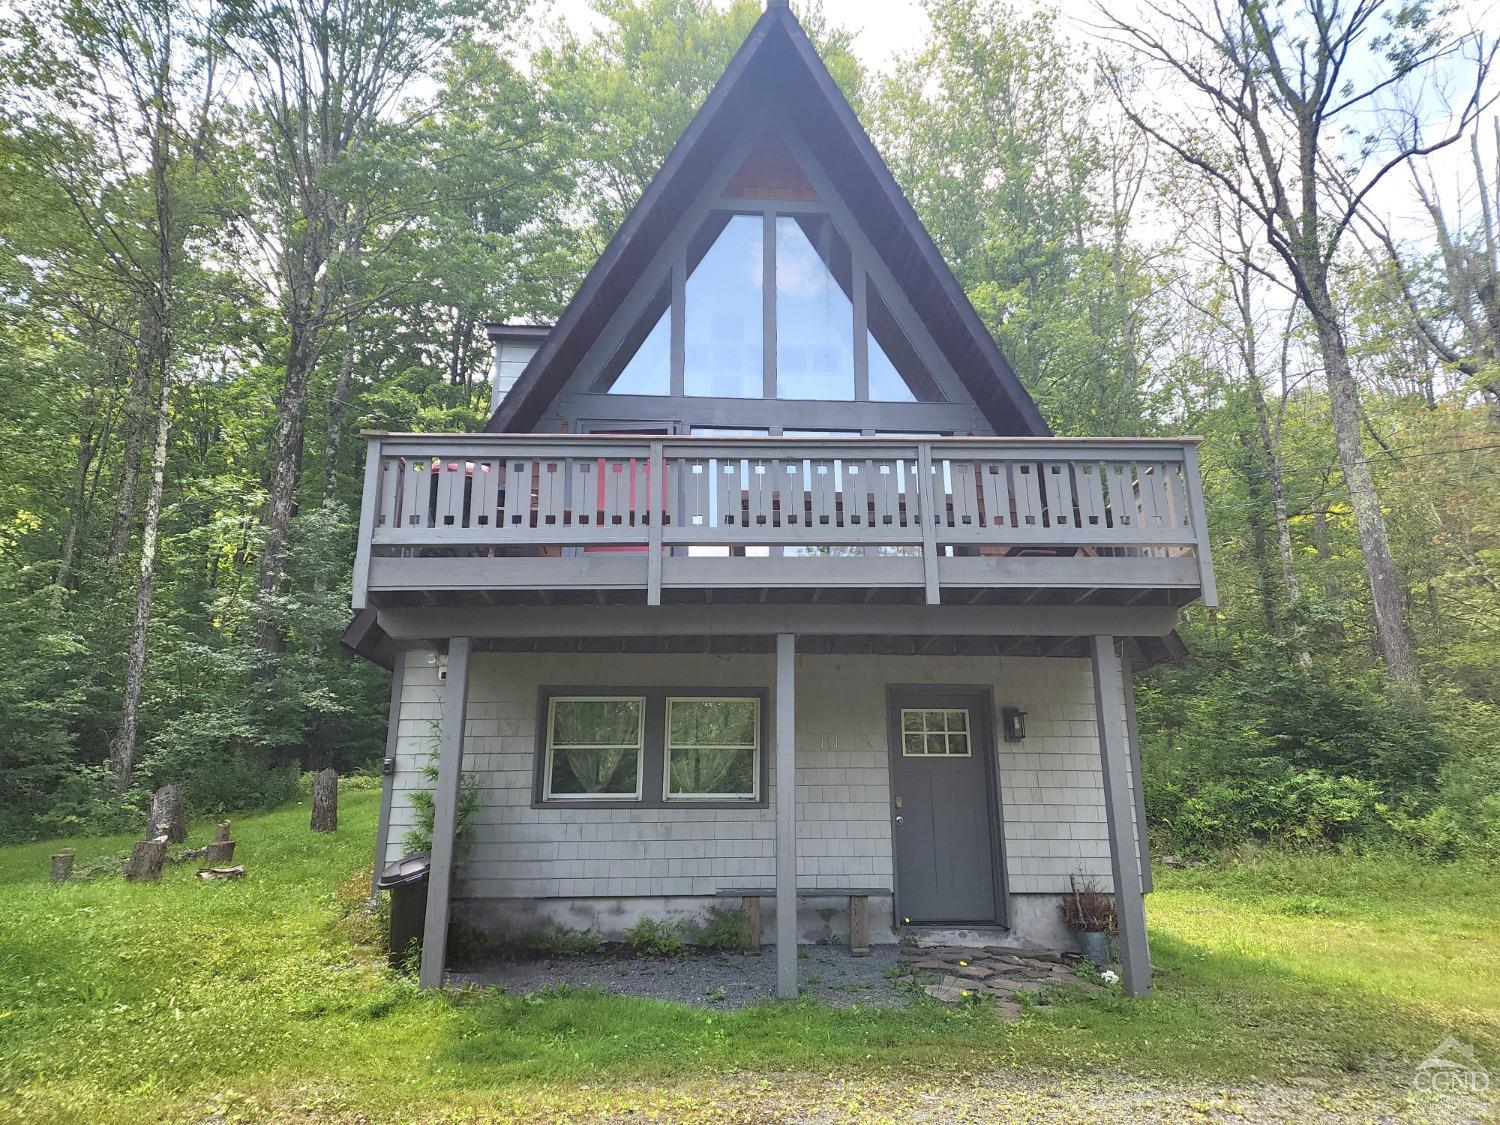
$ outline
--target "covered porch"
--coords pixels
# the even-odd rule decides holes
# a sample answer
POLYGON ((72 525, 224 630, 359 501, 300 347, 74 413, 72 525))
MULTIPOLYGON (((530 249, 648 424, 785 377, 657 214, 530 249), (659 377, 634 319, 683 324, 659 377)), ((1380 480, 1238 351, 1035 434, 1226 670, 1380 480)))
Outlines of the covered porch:
MULTIPOLYGON (((424 985, 440 985, 451 906, 512 910, 530 894, 557 906, 567 895, 542 883, 592 845, 567 845, 608 822, 606 851, 642 857, 632 872, 672 854, 670 820, 699 819, 705 836, 739 838, 744 867, 658 861, 660 883, 593 877, 570 902, 664 895, 706 896, 723 886, 768 880, 767 941, 775 943, 777 994, 797 994, 798 892, 850 881, 891 883, 897 922, 917 887, 901 867, 902 787, 884 746, 888 711, 897 690, 981 690, 991 697, 989 723, 1011 702, 1031 711, 1031 742, 1004 743, 997 728, 975 738, 997 764, 988 781, 1006 827, 996 849, 997 924, 1015 923, 1014 911, 1057 909, 1044 893, 1070 870, 1091 868, 1115 888, 1125 986, 1135 996, 1149 989, 1142 895, 1150 869, 1144 861, 1129 687, 1133 667, 1168 656, 1176 609, 1150 606, 725 606, 390 607, 378 612, 384 643, 442 660, 424 696, 407 691, 407 722, 432 722, 437 775, 432 873, 421 976, 424 985), (516 777, 532 753, 538 682, 683 683, 753 683, 766 688, 766 786, 760 807, 698 814, 618 809, 596 814, 550 807, 516 777), (481 816, 480 844, 465 891, 457 882, 454 842, 460 780, 468 762, 515 790, 497 796, 494 816, 481 816), (1050 791, 1059 778, 1037 775, 1052 765, 1095 787, 1069 795, 1050 791), (870 865, 862 868, 839 837, 869 837, 870 865), (504 864, 543 854, 561 866, 504 864)), ((397 658, 392 716, 400 716, 407 667, 434 668, 424 656, 397 658)), ((575 859, 568 874, 595 873, 575 859)))

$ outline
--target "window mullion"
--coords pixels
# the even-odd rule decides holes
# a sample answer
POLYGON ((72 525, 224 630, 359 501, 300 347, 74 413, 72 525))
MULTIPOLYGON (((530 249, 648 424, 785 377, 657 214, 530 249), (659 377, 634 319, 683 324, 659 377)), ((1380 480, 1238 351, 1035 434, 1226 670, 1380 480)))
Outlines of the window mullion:
POLYGON ((777 397, 777 336, 776 313, 777 296, 776 269, 776 227, 777 217, 773 208, 767 208, 763 214, 763 399, 773 399, 777 397))
POLYGON ((854 396, 856 401, 865 402, 870 400, 869 379, 867 278, 862 265, 858 259, 852 259, 851 276, 853 319, 854 396))
POLYGON ((685 396, 685 322, 686 250, 684 250, 673 263, 671 278, 670 309, 670 365, 669 394, 679 399, 685 396))

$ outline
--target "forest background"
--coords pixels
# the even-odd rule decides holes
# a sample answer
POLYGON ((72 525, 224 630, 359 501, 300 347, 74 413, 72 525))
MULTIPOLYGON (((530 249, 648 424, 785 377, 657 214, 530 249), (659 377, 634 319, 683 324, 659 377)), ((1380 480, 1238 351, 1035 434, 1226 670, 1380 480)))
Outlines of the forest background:
MULTIPOLYGON (((0 661, 0 841, 133 827, 153 786, 178 782, 195 812, 274 806, 294 793, 302 770, 377 768, 385 733, 388 674, 343 650, 363 454, 358 430, 465 430, 482 425, 489 403, 487 321, 555 319, 759 15, 755 0, 596 0, 589 30, 573 30, 540 4, 462 0, 27 0, 0 28, 0 661)), ((1055 13, 996 1, 927 0, 928 35, 885 72, 869 72, 814 2, 797 13, 1006 354, 1059 434, 1203 434, 1202 464, 1222 605, 1185 614, 1186 660, 1140 678, 1148 815, 1159 854, 1197 855, 1248 843, 1414 850, 1435 860, 1500 858, 1500 138, 1490 66, 1496 33, 1439 4, 1349 0, 1165 2, 1134 17, 1093 10, 1087 36, 1055 13)))

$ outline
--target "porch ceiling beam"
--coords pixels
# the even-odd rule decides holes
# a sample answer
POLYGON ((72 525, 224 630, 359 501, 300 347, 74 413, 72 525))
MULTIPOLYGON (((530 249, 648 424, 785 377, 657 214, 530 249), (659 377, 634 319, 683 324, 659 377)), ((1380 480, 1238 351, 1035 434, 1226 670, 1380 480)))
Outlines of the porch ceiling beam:
POLYGON ((1175 607, 1090 605, 1084 606, 749 605, 743 604, 640 606, 396 607, 379 609, 379 623, 394 641, 450 637, 501 638, 528 637, 615 637, 632 634, 765 636, 791 632, 802 634, 1009 636, 1068 637, 1106 633, 1117 636, 1166 636, 1177 624, 1179 612, 1175 607))

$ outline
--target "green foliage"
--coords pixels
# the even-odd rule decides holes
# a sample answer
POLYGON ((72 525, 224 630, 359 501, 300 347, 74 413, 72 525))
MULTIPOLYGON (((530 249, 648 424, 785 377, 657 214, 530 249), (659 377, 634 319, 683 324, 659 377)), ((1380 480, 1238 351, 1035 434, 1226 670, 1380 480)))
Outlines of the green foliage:
POLYGON ((688 928, 688 940, 693 944, 704 948, 726 950, 742 950, 748 948, 749 936, 747 920, 742 910, 720 906, 712 906, 708 911, 704 920, 693 924, 688 928))
MULTIPOLYGON (((435 810, 433 789, 412 791, 408 798, 414 813, 414 823, 402 838, 402 847, 407 855, 431 852, 435 810)), ((470 830, 472 819, 482 806, 482 793, 478 777, 471 773, 464 773, 460 780, 455 836, 455 844, 460 856, 471 841, 470 830)), ((434 786, 438 780, 438 768, 430 764, 423 768, 423 779, 434 786)))
POLYGON ((603 939, 596 932, 572 928, 558 921, 539 928, 523 932, 507 943, 511 947, 537 956, 585 956, 601 953, 604 947, 603 939))
POLYGON ((624 938, 626 945, 642 956, 678 956, 687 952, 688 945, 682 924, 678 920, 643 917, 626 931, 624 938))

